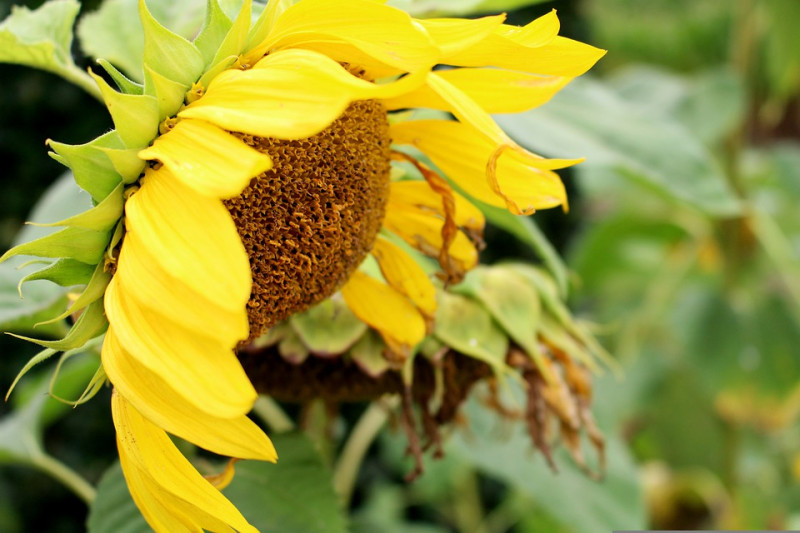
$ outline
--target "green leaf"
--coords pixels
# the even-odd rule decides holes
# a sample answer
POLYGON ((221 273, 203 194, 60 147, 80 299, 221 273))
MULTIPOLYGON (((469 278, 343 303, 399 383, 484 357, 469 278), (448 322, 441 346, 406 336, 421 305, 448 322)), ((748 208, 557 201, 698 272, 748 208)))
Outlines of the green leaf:
POLYGON ((74 64, 71 54, 72 27, 81 4, 74 0, 55 0, 44 4, 34 12, 24 7, 13 6, 11 15, 0 24, 0 62, 16 63, 50 71, 78 84, 91 93, 97 95, 95 85, 86 74, 74 64))
POLYGON ((563 450, 556 453, 557 475, 549 470, 542 456, 533 454, 533 446, 521 423, 517 423, 511 436, 506 432, 500 437, 497 430, 497 414, 475 400, 474 393, 465 410, 470 431, 458 433, 449 446, 449 453, 454 453, 486 473, 505 482, 526 494, 540 507, 571 531, 587 533, 642 529, 647 525, 643 495, 637 481, 638 475, 634 462, 620 440, 609 438, 606 476, 602 482, 593 481, 575 465, 563 450))
MULTIPOLYGON (((0 420, 0 464, 4 462, 30 464, 43 454, 42 441, 43 430, 65 414, 74 410, 49 396, 50 382, 49 376, 41 375, 38 380, 32 379, 23 380, 12 398, 14 409, 0 420)), ((63 366, 58 382, 57 393, 61 396, 71 396, 81 391, 87 381, 96 370, 98 361, 96 357, 74 357, 63 366)))
MULTIPOLYGON (((346 518, 332 487, 331 476, 311 442, 304 434, 284 433, 272 437, 280 457, 277 464, 254 461, 237 462, 234 479, 224 492, 253 526, 263 533, 276 532, 337 533, 347 531, 346 518)), ((90 509, 88 521, 88 533, 137 533, 150 531, 132 500, 118 462, 105 473, 98 487, 97 496, 90 509)))
POLYGON ((366 324, 360 321, 349 309, 340 298, 329 298, 306 311, 292 316, 288 321, 305 346, 312 352, 318 355, 335 355, 342 354, 355 344, 364 334, 367 329, 366 324))
POLYGON ((765 33, 764 64, 771 96, 781 99, 789 99, 796 95, 800 86, 800 62, 797 52, 800 48, 800 34, 797 30, 796 23, 800 16, 800 4, 794 0, 772 0, 759 6, 765 13, 768 20, 765 33))
POLYGON ((603 84, 585 79, 578 79, 559 93, 553 100, 543 107, 524 114, 498 116, 498 123, 521 143, 534 150, 556 157, 585 157, 587 161, 576 167, 579 173, 584 168, 610 169, 630 180, 644 185, 680 203, 714 215, 731 215, 738 212, 740 204, 725 177, 723 171, 700 141, 687 129, 673 119, 630 104, 603 84))

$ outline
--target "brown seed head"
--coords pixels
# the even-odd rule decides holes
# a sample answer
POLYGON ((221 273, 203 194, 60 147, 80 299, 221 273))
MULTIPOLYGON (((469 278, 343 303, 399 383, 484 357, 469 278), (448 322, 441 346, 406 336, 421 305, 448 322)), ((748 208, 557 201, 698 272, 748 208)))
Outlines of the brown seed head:
POLYGON ((379 101, 360 101, 353 103, 330 127, 308 139, 288 141, 239 135, 244 141, 272 158, 273 168, 255 178, 240 196, 225 202, 234 220, 250 259, 253 283, 248 309, 252 340, 276 323, 319 302, 334 293, 347 279, 368 253, 382 224, 389 188, 390 160, 390 141, 386 109, 379 101))

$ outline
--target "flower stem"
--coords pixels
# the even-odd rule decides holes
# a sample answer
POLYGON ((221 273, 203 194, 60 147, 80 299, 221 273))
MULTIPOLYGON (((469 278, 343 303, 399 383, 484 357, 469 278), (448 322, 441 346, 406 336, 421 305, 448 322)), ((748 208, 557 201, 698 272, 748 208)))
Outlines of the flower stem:
POLYGON ((72 491, 88 505, 90 505, 96 496, 96 491, 94 487, 75 471, 53 457, 43 453, 34 457, 32 461, 33 465, 61 482, 72 491))
POLYGON ((282 433, 291 431, 295 428, 295 424, 277 403, 271 397, 260 395, 253 406, 254 413, 276 433, 282 433))
POLYGON ((334 488, 343 506, 348 507, 358 472, 368 449, 388 419, 390 412, 399 405, 401 399, 397 396, 386 396, 372 403, 359 419, 344 446, 335 467, 333 481, 334 488))

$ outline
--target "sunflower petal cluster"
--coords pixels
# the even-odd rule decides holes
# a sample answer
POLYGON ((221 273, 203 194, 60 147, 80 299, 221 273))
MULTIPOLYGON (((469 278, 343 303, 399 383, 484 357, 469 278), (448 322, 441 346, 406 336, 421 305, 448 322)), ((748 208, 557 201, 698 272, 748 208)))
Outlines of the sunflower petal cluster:
POLYGON ((380 101, 390 113, 417 107, 450 113, 456 120, 393 120, 390 131, 397 159, 412 162, 425 180, 392 182, 383 226, 385 233, 371 246, 382 276, 356 271, 340 291, 353 313, 380 333, 393 352, 406 355, 424 338, 436 309, 435 289, 424 270, 403 250, 401 243, 437 258, 448 276, 457 279, 478 263, 478 251, 469 236, 483 228, 483 216, 449 184, 454 182, 468 196, 521 215, 567 203, 564 188, 555 171, 578 161, 545 159, 520 147, 499 128, 489 114, 523 111, 542 104, 569 81, 589 69, 605 52, 561 36, 555 11, 523 27, 506 26, 503 15, 473 19, 417 19, 375 0, 271 0, 256 18, 248 0, 233 21, 211 0, 205 25, 192 42, 172 32, 153 18, 143 0, 138 4, 145 39, 142 84, 133 82, 107 62, 100 63, 118 88, 93 74, 116 128, 80 147, 49 141, 54 157, 71 169, 78 184, 92 196, 94 208, 56 224, 64 228, 47 237, 14 248, 2 258, 25 254, 56 259, 30 278, 86 287, 61 318, 79 314, 64 340, 36 342, 51 350, 69 350, 104 334, 101 367, 114 387, 112 408, 121 462, 133 499, 156 531, 254 531, 237 509, 182 456, 167 434, 172 434, 218 454, 241 459, 276 460, 276 452, 265 433, 246 416, 257 396, 234 351, 250 334, 246 308, 253 283, 249 259, 224 200, 237 197, 256 176, 271 169, 272 159, 241 140, 248 135, 281 140, 304 139, 323 131, 355 101, 380 101), (436 166, 433 170, 403 148, 420 151, 436 166))

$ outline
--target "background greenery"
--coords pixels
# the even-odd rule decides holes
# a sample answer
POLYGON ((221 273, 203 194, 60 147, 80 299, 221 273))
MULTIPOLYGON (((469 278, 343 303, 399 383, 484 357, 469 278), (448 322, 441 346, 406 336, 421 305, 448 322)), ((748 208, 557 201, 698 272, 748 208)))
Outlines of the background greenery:
MULTIPOLYGON (((624 365, 624 379, 601 375, 596 385, 595 412, 610 442, 606 481, 592 482, 559 455, 560 474, 550 474, 522 434, 505 427, 473 400, 467 407, 471 430, 452 435, 444 461, 429 461, 426 475, 411 485, 401 482, 408 465, 403 435, 387 430, 372 448, 361 471, 347 524, 329 489, 310 493, 308 485, 288 486, 295 499, 264 509, 265 530, 427 532, 609 531, 615 529, 800 528, 800 210, 800 37, 796 30, 800 4, 795 0, 560 0, 548 2, 473 0, 394 0, 419 16, 447 9, 464 15, 503 7, 519 25, 556 7, 566 35, 610 50, 590 76, 577 80, 546 106, 520 116, 497 118, 519 142, 549 157, 586 156, 587 162, 563 174, 571 195, 570 213, 548 212, 534 216, 570 267, 572 309, 595 322, 606 346, 624 365), (309 514, 323 519, 304 523, 290 521, 309 514)), ((44 449, 95 483, 116 457, 106 391, 74 413, 45 397, 50 367, 25 380, 9 404, 0 407, 0 531, 81 531, 88 513, 80 499, 32 466, 41 465, 44 449)), ((64 170, 45 155, 44 139, 83 143, 111 126, 105 110, 93 99, 56 76, 19 66, 0 64, 0 155, 5 167, 0 183, 0 248, 10 246, 24 219, 52 218, 69 206, 67 189, 52 191, 35 217, 29 209, 64 170)), ((118 469, 106 473, 89 525, 93 531, 120 531, 120 515, 131 532, 141 527, 125 500, 118 469)), ((287 481, 304 477, 324 487, 330 477, 317 454, 302 436, 290 433, 279 437, 292 452, 278 476, 287 481)), ((0 387, 3 391, 34 350, 26 343, 3 336, 0 340, 0 387)), ((485 261, 514 257, 537 260, 528 243, 497 228, 490 231, 485 261)), ((73 398, 94 368, 90 357, 71 361, 58 392, 73 398)), ((0 287, 0 316, 20 305, 13 280, 4 273, 0 287)), ((56 296, 43 290, 27 296, 30 312, 54 303, 56 296)), ((353 422, 361 407, 345 411, 343 426, 353 422)), ((97 2, 85 2, 80 15, 92 12, 97 2)), ((74 46, 79 66, 89 64, 74 46)), ((0 17, 10 9, 0 2, 0 17)))

